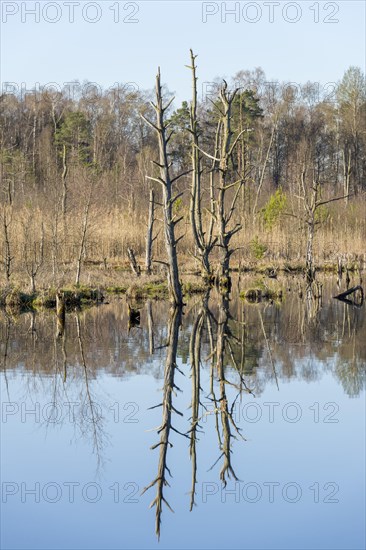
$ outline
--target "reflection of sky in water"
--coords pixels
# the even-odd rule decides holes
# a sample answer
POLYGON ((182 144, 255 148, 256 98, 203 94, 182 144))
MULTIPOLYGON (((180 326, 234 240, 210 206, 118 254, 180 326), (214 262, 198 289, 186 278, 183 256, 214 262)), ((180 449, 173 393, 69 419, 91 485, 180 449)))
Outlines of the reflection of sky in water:
MULTIPOLYGON (((66 401, 79 402, 86 397, 82 377, 76 375, 71 367, 66 396, 62 391, 62 372, 58 377, 58 401, 64 420, 47 426, 41 413, 47 414, 46 404, 52 402, 55 385, 51 363, 48 376, 21 369, 7 373, 10 400, 19 403, 24 400, 29 410, 37 401, 40 407, 39 423, 31 415, 22 423, 20 411, 2 422, 2 486, 4 499, 4 482, 19 483, 19 492, 2 505, 1 543, 3 548, 230 548, 364 548, 365 394, 362 390, 356 398, 350 398, 334 373, 338 360, 339 345, 335 342, 333 356, 314 357, 309 347, 294 355, 295 375, 287 378, 282 373, 280 353, 273 344, 273 359, 279 370, 279 392, 273 377, 268 374, 256 398, 245 392, 237 403, 234 417, 247 441, 233 440, 232 464, 241 482, 229 481, 225 492, 218 481, 222 460, 210 469, 220 455, 213 414, 205 416, 197 445, 197 505, 190 514, 191 465, 188 440, 175 433, 169 435, 174 448, 169 449, 167 462, 173 476, 164 493, 175 514, 164 508, 160 544, 156 539, 154 531, 155 511, 147 508, 155 496, 155 488, 140 496, 140 491, 156 477, 159 449, 151 451, 149 447, 158 441, 156 433, 150 430, 161 423, 161 408, 146 410, 161 401, 162 379, 155 374, 161 372, 158 361, 147 365, 155 375, 143 374, 121 377, 101 372, 89 379, 90 394, 104 412, 102 421, 94 434, 85 412, 81 423, 80 406, 75 407, 76 422, 70 422, 66 401), (58 483, 63 493, 57 503, 46 502, 41 490, 50 482, 58 483), (98 503, 86 502, 80 494, 89 482, 98 484, 102 495, 98 503), (30 489, 38 481, 41 491, 39 504, 29 494, 22 504, 20 484, 23 480, 30 489), (93 437, 97 438, 101 461, 97 472, 97 454, 92 455, 93 437), (75 501, 70 503, 67 482, 75 482, 75 501), (312 372, 320 374, 304 380, 304 368, 310 364, 312 372), (270 486, 273 482, 273 499, 270 503, 270 486), (288 422, 297 414, 298 422, 288 422), (299 501, 286 502, 295 498, 296 490, 299 501), (328 498, 339 502, 323 502, 328 498), (273 422, 269 419, 272 406, 273 422), (122 420, 137 419, 137 423, 122 420)), ((174 425, 181 431, 189 430, 191 381, 189 364, 179 359, 178 365, 185 375, 176 372, 176 382, 183 391, 173 398, 173 405, 185 414, 183 418, 173 415, 174 425)), ((206 404, 209 385, 209 368, 202 371, 202 399, 206 404)), ((264 377, 266 357, 263 351, 258 377, 264 377)), ((227 387, 230 404, 237 394, 235 388, 227 387)), ((6 386, 2 375, 2 401, 8 401, 6 386)), ((91 485, 86 497, 93 498, 95 488, 91 485)), ((55 491, 51 486, 46 497, 53 498, 55 491)), ((135 339, 144 337, 141 328, 135 339)), ((164 358, 165 349, 156 352, 164 358)), ((180 337, 187 339, 189 331, 180 337)), ((111 349, 111 362, 115 350, 111 349)), ((124 333, 120 340, 126 342, 124 333)))

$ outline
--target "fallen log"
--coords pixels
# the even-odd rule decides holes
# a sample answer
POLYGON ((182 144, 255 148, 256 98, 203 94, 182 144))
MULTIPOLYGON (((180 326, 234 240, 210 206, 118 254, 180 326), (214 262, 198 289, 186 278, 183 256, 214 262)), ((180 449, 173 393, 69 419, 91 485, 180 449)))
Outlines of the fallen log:
POLYGON ((364 299, 364 293, 363 289, 361 285, 357 285, 357 286, 351 288, 345 291, 336 296, 333 297, 350 305, 353 305, 357 307, 361 307, 363 305, 364 299), (347 296, 349 296, 354 293, 356 293, 359 291, 360 293, 360 299, 359 301, 347 299, 347 296))

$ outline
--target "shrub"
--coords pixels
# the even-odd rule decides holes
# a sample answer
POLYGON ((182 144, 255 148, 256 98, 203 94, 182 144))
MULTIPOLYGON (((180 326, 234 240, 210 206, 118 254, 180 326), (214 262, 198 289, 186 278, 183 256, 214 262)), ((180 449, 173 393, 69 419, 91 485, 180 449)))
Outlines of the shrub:
POLYGON ((255 238, 251 241, 250 242, 250 249, 253 256, 257 259, 262 259, 264 255, 268 248, 267 246, 262 243, 259 242, 258 237, 259 236, 255 236, 255 238))
POLYGON ((262 209, 261 212, 264 223, 266 229, 270 230, 275 226, 279 218, 283 212, 287 205, 287 198, 281 187, 275 191, 275 192, 270 198, 267 203, 262 209))

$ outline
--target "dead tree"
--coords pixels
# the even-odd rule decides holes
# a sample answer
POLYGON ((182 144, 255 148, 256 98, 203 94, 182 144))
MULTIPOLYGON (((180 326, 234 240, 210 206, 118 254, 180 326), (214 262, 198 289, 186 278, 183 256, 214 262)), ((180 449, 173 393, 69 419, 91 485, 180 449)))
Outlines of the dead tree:
POLYGON ((152 249, 153 243, 156 238, 157 237, 153 237, 153 230, 155 219, 155 194, 153 189, 151 187, 149 197, 149 208, 148 223, 146 241, 146 256, 145 265, 147 274, 151 276, 152 268, 152 249))
POLYGON ((139 265, 137 263, 134 252, 131 248, 127 248, 127 253, 130 263, 131 268, 134 274, 138 277, 141 275, 141 269, 139 265))
POLYGON ((301 175, 301 187, 302 195, 296 197, 302 200, 304 205, 305 215, 304 219, 307 229, 306 259, 305 270, 305 275, 307 283, 310 284, 315 280, 315 269, 314 264, 313 249, 316 227, 320 222, 318 219, 317 212, 320 207, 329 203, 347 198, 344 196, 323 200, 321 197, 321 187, 319 182, 314 179, 310 191, 307 191, 305 182, 306 176, 306 168, 304 165, 301 175))
POLYGON ((244 130, 238 134, 234 140, 232 140, 233 134, 231 128, 231 113, 232 105, 238 90, 231 93, 227 91, 227 85, 225 80, 220 92, 221 110, 221 151, 219 165, 219 186, 217 204, 217 214, 219 245, 221 249, 221 262, 220 279, 222 287, 230 283, 230 259, 235 249, 230 247, 230 242, 232 238, 237 232, 241 230, 241 225, 237 223, 229 230, 229 225, 235 210, 236 202, 239 196, 240 189, 244 183, 244 175, 240 175, 239 179, 230 183, 230 173, 229 169, 232 155, 236 145, 244 130), (234 194, 229 207, 227 204, 227 190, 234 188, 234 194))
POLYGON ((152 177, 148 176, 148 179, 158 182, 162 186, 163 196, 163 217, 166 249, 168 260, 166 263, 168 274, 168 283, 171 300, 175 305, 183 305, 181 283, 179 277, 179 271, 177 255, 177 245, 181 237, 176 238, 175 233, 175 227, 184 217, 177 218, 173 213, 173 207, 174 203, 181 195, 181 193, 173 197, 173 184, 181 177, 189 172, 182 173, 172 178, 170 172, 172 164, 169 160, 168 155, 168 144, 173 132, 167 133, 167 129, 169 124, 165 122, 165 114, 174 99, 173 97, 165 106, 163 102, 160 75, 160 67, 156 77, 156 103, 151 102, 156 114, 156 123, 152 122, 142 115, 143 120, 156 132, 158 140, 159 152, 159 162, 153 161, 155 165, 159 168, 160 173, 160 177, 152 177))
POLYGON ((241 226, 238 222, 230 228, 231 223, 240 191, 245 180, 245 174, 236 174, 240 177, 232 182, 232 158, 234 150, 240 138, 245 130, 240 131, 234 139, 231 127, 232 115, 232 105, 238 90, 238 88, 232 92, 227 91, 227 84, 225 80, 219 94, 219 103, 214 105, 218 111, 220 116, 217 130, 219 137, 219 156, 214 155, 210 155, 202 151, 205 155, 213 160, 218 173, 218 179, 217 206, 215 214, 217 229, 218 245, 220 249, 220 269, 219 282, 222 287, 226 288, 230 288, 230 258, 234 251, 230 244, 232 238, 237 232, 241 230, 241 226), (233 190, 233 194, 230 201, 228 195, 228 190, 233 190))
POLYGON ((63 146, 62 159, 62 163, 63 169, 61 179, 62 177, 62 213, 64 220, 64 224, 65 224, 67 208, 67 197, 68 193, 67 178, 68 171, 67 160, 67 149, 65 143, 63 146))
MULTIPOLYGON (((24 251, 24 262, 27 273, 30 279, 31 285, 31 289, 32 293, 36 293, 36 277, 39 271, 43 264, 44 260, 44 227, 42 221, 41 226, 41 237, 39 243, 35 242, 27 243, 28 240, 27 236, 25 240, 24 251)), ((23 228, 26 236, 29 230, 29 225, 23 228)))
POLYGON ((2 218, 3 224, 4 246, 4 254, 3 261, 4 267, 7 283, 11 282, 10 281, 11 273, 11 265, 14 258, 11 253, 10 232, 10 227, 12 220, 12 212, 11 208, 7 209, 4 205, 2 218))
MULTIPOLYGON (((200 143, 200 134, 197 116, 197 81, 195 60, 197 56, 194 55, 192 50, 190 50, 191 62, 190 68, 192 72, 192 100, 190 108, 190 130, 192 142, 191 160, 192 164, 192 177, 190 207, 190 219, 194 241, 198 252, 202 268, 202 276, 211 282, 212 277, 212 271, 209 258, 210 254, 216 243, 217 239, 213 237, 214 217, 214 194, 210 192, 210 207, 209 211, 210 215, 209 224, 207 232, 204 231, 202 217, 202 191, 201 187, 202 165, 202 159, 199 145, 200 143)), ((210 175, 213 177, 213 170, 210 175)))
POLYGON ((92 182, 90 185, 88 194, 84 210, 82 222, 80 239, 79 250, 76 265, 76 270, 75 285, 78 286, 80 282, 81 270, 83 256, 85 251, 85 247, 87 232, 89 221, 89 217, 92 195, 92 182))
POLYGON ((274 116, 274 120, 273 121, 271 134, 265 158, 260 172, 259 179, 254 202, 253 211, 253 225, 257 214, 257 207, 259 198, 263 184, 267 166, 269 162, 272 146, 274 139, 275 134, 277 130, 279 115, 279 111, 278 109, 274 116))
POLYGON ((352 155, 350 147, 345 146, 342 151, 343 169, 343 185, 345 197, 344 196, 345 201, 345 205, 347 207, 350 190, 350 181, 352 170, 352 155))

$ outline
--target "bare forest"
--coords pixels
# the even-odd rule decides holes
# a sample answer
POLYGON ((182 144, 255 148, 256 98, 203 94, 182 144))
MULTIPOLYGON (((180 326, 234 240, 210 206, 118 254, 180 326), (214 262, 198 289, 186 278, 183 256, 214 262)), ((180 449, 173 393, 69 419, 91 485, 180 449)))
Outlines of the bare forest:
POLYGON ((319 93, 319 84, 310 82, 295 86, 279 82, 268 83, 263 70, 240 71, 228 82, 218 79, 204 98, 199 79, 199 59, 191 51, 181 75, 192 82, 192 95, 178 107, 159 70, 150 91, 124 85, 102 92, 92 85, 80 84, 57 91, 49 86, 22 94, 4 93, 1 97, 0 129, 1 163, 0 214, 1 286, 17 285, 32 291, 69 284, 112 285, 123 281, 127 269, 136 279, 156 275, 167 279, 172 300, 176 305, 182 302, 180 275, 188 272, 202 274, 206 281, 228 286, 231 269, 284 268, 302 270, 311 282, 317 268, 332 268, 340 264, 363 267, 365 259, 366 149, 366 106, 365 79, 360 69, 351 66, 328 95, 319 93))

